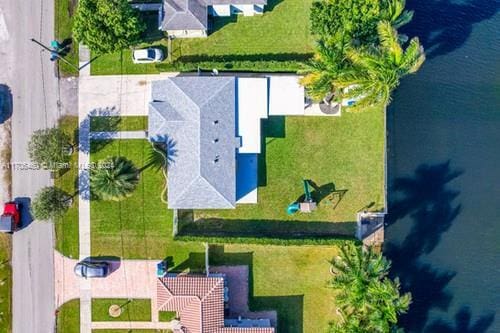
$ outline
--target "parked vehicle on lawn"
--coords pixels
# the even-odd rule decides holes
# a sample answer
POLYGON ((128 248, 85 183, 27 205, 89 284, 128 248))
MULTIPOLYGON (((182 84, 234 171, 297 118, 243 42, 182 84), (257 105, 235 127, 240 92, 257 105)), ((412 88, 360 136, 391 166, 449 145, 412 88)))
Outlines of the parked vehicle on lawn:
POLYGON ((109 275, 110 271, 110 264, 107 262, 81 261, 75 265, 74 271, 77 276, 87 278, 103 278, 109 275))
POLYGON ((164 55, 162 50, 158 48, 146 48, 148 49, 143 49, 133 50, 132 57, 133 63, 139 64, 160 62, 164 59, 164 55))
POLYGON ((2 215, 0 217, 0 232, 12 233, 17 230, 21 227, 20 210, 20 204, 13 202, 7 202, 4 206, 4 210, 2 215))

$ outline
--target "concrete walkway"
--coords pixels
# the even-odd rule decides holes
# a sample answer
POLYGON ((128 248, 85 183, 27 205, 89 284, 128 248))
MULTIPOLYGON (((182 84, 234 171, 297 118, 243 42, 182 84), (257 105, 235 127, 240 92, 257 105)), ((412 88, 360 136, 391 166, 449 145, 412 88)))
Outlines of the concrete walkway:
MULTIPOLYGON (((83 97, 79 92, 79 121, 80 125, 79 132, 79 164, 80 168, 79 181, 79 257, 80 261, 91 256, 90 215, 90 188, 89 183, 90 141, 89 135, 90 129, 90 122, 86 110, 80 107, 84 101, 83 97)), ((79 279, 80 289, 80 333, 91 333, 91 279, 79 279)), ((90 76, 90 50, 81 44, 79 50, 79 65, 80 69, 79 74, 80 80, 90 76)))

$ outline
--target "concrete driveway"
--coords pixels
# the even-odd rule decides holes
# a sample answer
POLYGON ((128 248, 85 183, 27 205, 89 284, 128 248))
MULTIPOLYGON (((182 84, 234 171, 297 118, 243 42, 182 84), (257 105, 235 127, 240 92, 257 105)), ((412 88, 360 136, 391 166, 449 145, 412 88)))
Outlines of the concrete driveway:
MULTIPOLYGON (((125 260, 121 261, 112 262, 112 272, 107 278, 91 279, 86 280, 91 284, 91 292, 92 298, 132 298, 151 299, 152 313, 152 321, 158 321, 156 298, 156 265, 159 261, 147 260, 125 260)), ((80 298, 80 283, 83 279, 76 276, 73 271, 74 267, 78 261, 65 257, 55 250, 54 253, 55 279, 54 278, 55 302, 57 307, 72 299, 80 298)))
POLYGON ((148 105, 151 95, 151 81, 160 80, 167 77, 175 76, 179 73, 165 73, 163 74, 152 75, 96 76, 81 76, 79 84, 79 114, 82 116, 94 112, 102 111, 103 114, 109 113, 111 115, 133 116, 134 115, 144 116, 148 114, 148 105))

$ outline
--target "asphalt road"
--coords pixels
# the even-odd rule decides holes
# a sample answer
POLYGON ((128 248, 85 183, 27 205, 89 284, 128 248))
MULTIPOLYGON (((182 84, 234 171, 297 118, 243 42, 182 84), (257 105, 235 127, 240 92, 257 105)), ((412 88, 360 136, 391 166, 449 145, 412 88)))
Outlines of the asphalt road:
MULTIPOLYGON (((40 0, 24 1, 0 0, 0 84, 7 84, 10 88, 13 96, 12 137, 13 182, 12 187, 13 198, 31 198, 41 187, 51 184, 48 172, 36 170, 23 170, 29 163, 26 147, 30 136, 34 130, 54 125, 60 113, 57 106, 59 97, 59 86, 54 74, 54 64, 50 62, 48 53, 32 42, 29 38, 35 38, 48 45, 53 37, 54 0, 40 0)), ((53 261, 54 232, 52 224, 34 221, 30 223, 25 203, 24 228, 13 236, 13 333, 49 333, 54 331, 54 302, 53 261)), ((28 204, 30 199, 23 199, 28 204)))

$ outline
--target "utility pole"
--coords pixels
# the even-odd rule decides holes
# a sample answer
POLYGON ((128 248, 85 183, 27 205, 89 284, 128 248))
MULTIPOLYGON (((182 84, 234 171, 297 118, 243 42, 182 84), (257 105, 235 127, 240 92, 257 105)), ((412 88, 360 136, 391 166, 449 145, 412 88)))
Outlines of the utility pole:
MULTIPOLYGON (((63 61, 69 65, 77 70, 81 69, 79 68, 68 61, 61 56, 60 53, 61 49, 57 47, 50 48, 33 38, 30 39, 30 40, 44 49, 50 52, 51 57, 51 61, 57 60, 58 59, 63 61)), ((59 45, 59 43, 56 44, 59 45)))

